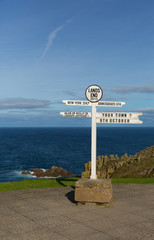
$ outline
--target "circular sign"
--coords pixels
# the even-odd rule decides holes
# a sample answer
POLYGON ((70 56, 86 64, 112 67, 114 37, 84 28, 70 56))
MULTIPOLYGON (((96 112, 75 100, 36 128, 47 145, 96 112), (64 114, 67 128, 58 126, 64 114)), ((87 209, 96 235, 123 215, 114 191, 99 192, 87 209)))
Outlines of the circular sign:
POLYGON ((97 102, 102 98, 103 92, 101 88, 102 87, 100 87, 97 85, 91 85, 86 89, 85 93, 86 97, 89 101, 93 103, 97 102))

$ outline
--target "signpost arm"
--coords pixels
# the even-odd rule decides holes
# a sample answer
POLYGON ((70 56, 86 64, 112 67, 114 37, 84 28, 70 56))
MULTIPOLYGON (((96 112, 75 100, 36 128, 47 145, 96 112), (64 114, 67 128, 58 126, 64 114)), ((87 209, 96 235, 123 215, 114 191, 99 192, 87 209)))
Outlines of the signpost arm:
POLYGON ((93 179, 97 179, 96 168, 96 136, 97 138, 96 133, 96 103, 92 103, 92 120, 91 135, 91 174, 90 178, 93 179))

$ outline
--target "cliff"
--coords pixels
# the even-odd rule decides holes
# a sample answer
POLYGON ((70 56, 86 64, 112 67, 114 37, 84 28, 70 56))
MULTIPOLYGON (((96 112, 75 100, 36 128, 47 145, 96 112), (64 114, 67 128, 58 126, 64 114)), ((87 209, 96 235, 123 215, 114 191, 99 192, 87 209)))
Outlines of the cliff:
MULTIPOLYGON (((111 177, 116 178, 135 178, 150 177, 154 177, 154 145, 150 147, 149 147, 144 150, 139 152, 134 155, 130 155, 128 156, 126 152, 122 157, 118 157, 118 155, 112 155, 106 156, 108 155, 102 156, 98 156, 97 159, 97 174, 98 178, 107 178, 111 177)), ((91 162, 87 162, 89 163, 85 163, 85 170, 82 174, 82 178, 90 177, 91 166, 91 162)))

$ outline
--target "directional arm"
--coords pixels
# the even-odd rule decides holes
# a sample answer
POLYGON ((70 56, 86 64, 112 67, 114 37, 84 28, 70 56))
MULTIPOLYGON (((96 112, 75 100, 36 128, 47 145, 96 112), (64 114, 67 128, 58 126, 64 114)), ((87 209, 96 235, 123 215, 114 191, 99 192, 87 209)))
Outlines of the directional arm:
MULTIPOLYGON (((96 120, 96 123, 102 123, 119 124, 142 124, 143 122, 139 120, 139 116, 143 115, 142 113, 138 112, 96 112, 95 116, 96 120)), ((60 112, 61 115, 65 117, 91 117, 92 115, 92 113, 90 112, 60 112)))
POLYGON ((60 112, 61 115, 65 117, 91 117, 91 112, 60 112))
MULTIPOLYGON (((104 101, 99 101, 101 102, 97 102, 96 105, 96 106, 101 107, 101 106, 104 107, 121 107, 126 103, 124 102, 120 102, 104 101)), ((66 104, 67 105, 86 106, 92 106, 92 103, 88 101, 72 100, 63 100, 62 102, 66 104)))

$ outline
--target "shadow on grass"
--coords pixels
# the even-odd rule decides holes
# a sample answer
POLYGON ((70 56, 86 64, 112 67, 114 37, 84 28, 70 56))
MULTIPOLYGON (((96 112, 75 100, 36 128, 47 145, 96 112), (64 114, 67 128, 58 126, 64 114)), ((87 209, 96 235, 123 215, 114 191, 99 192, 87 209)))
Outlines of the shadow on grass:
POLYGON ((57 183, 62 186, 66 187, 68 185, 66 185, 61 181, 65 179, 56 179, 57 183))
POLYGON ((69 186, 72 187, 74 187, 75 183, 78 179, 77 177, 77 179, 71 178, 57 178, 56 180, 58 184, 65 187, 69 186), (72 182, 72 185, 72 186, 71 185, 71 184, 67 184, 67 183, 71 182, 72 182), (65 181, 66 183, 66 184, 64 183, 65 181))

